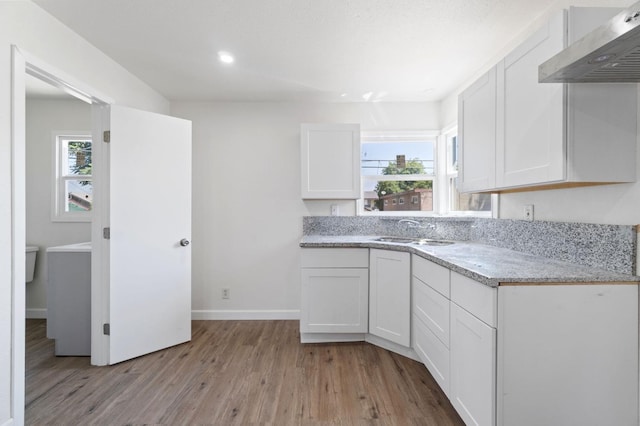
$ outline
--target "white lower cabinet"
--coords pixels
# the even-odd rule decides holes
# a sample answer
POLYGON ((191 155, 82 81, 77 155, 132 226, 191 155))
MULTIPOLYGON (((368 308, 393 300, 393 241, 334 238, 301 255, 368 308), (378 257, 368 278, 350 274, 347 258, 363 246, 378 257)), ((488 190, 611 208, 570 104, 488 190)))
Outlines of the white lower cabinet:
POLYGON ((497 303, 498 289, 484 285, 458 273, 451 272, 450 337, 450 358, 451 378, 449 399, 467 425, 491 426, 496 424, 496 397, 497 303))
POLYGON ((365 340, 384 347, 392 342, 390 350, 419 359, 423 362, 467 425, 489 426, 590 425, 639 425, 639 360, 638 285, 622 283, 500 283, 499 287, 490 287, 419 256, 388 250, 349 248, 304 248, 302 255, 302 297, 300 324, 301 342, 319 342, 365 340))
POLYGON ((411 257, 409 253, 375 249, 371 249, 369 266, 370 270, 369 285, 370 300, 369 305, 369 333, 406 347, 410 346, 410 328, 411 316, 410 312, 411 274, 411 257))
POLYGON ((449 396, 450 376, 450 352, 448 347, 443 344, 418 316, 414 315, 412 319, 412 336, 413 342, 412 346, 418 357, 425 365, 438 384, 447 396, 449 396))
POLYGON ((448 395, 451 402, 467 425, 495 425, 496 367, 496 329, 488 325, 454 303, 451 303, 451 348, 450 357, 451 381, 448 395))
POLYGON ((496 425, 496 329, 497 289, 486 286, 432 262, 414 255, 412 260, 413 264, 412 290, 413 334, 413 348, 467 425, 496 425))
POLYGON ((506 285, 499 287, 497 361, 497 425, 502 426, 572 425, 589 426, 614 425, 638 425, 638 286, 633 284, 582 283, 577 285, 506 285))
POLYGON ((367 333, 368 326, 368 249, 355 249, 311 248, 302 250, 300 330, 302 341, 311 341, 310 336, 315 333, 367 333))
POLYGON ((412 255, 412 346, 418 357, 426 366, 436 381, 446 394, 449 395, 450 367, 449 339, 450 333, 450 306, 449 295, 450 281, 448 269, 417 256, 412 255))
POLYGON ((323 269, 310 268, 302 270, 302 289, 304 304, 301 310, 301 332, 359 332, 363 333, 367 331, 368 270, 363 268, 337 268, 323 269))

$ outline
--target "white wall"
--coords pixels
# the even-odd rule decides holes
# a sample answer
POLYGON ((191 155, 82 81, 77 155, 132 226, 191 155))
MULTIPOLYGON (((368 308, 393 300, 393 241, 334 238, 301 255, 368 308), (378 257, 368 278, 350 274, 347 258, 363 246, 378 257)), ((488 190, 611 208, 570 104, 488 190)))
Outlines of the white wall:
POLYGON ((13 273, 12 240, 22 241, 25 237, 12 236, 12 157, 11 135, 12 105, 12 45, 61 71, 67 76, 72 77, 72 83, 79 82, 109 97, 119 104, 164 113, 169 109, 168 101, 141 81, 83 39, 29 1, 0 1, 0 425, 12 421, 19 424, 23 421, 24 389, 24 345, 20 336, 23 332, 22 318, 24 314, 24 292, 12 288, 13 273), (15 317, 15 329, 19 331, 14 340, 12 321, 15 317), (13 306, 13 299, 18 300, 18 306, 13 306))
MULTIPOLYGON (((193 120, 193 268, 192 305, 199 318, 297 317, 299 306, 299 242, 302 231, 302 217, 306 215, 329 215, 331 201, 302 201, 300 193, 300 170, 299 125, 303 122, 346 122, 361 123, 362 130, 405 129, 439 129, 438 104, 414 103, 397 104, 375 103, 192 103, 176 102, 171 105, 172 115, 193 120), (230 300, 221 300, 221 288, 230 288, 230 300)), ((355 212, 353 202, 340 202, 341 213, 351 215, 355 212)))
POLYGON ((55 147, 51 132, 65 130, 91 132, 91 105, 78 100, 57 100, 27 99, 26 108, 26 224, 27 228, 26 237, 27 244, 39 246, 40 250, 37 255, 35 279, 26 285, 26 314, 28 318, 46 317, 46 248, 49 247, 91 240, 91 222, 52 222, 51 217, 52 210, 51 199, 53 188, 53 158, 55 147))

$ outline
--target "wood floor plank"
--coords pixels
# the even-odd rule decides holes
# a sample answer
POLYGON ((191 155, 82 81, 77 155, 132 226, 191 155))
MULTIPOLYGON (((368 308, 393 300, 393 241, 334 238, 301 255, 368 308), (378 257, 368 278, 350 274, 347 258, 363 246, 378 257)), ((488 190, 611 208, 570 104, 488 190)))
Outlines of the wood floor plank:
POLYGON ((463 423, 424 366, 414 361, 366 343, 300 344, 297 321, 192 321, 192 341, 112 366, 92 368, 88 357, 54 357, 54 341, 46 339, 46 323, 42 320, 27 320, 26 397, 26 424, 31 425, 119 425, 142 424, 191 425, 200 424, 225 425, 376 425, 458 426, 463 423))

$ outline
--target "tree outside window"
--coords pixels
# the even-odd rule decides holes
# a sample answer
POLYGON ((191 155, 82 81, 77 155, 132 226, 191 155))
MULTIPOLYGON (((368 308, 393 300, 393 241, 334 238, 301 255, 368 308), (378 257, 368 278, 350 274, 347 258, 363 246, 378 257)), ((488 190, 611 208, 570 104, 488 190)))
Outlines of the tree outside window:
POLYGON ((92 144, 91 137, 87 134, 56 134, 54 139, 56 145, 55 186, 54 190, 55 194, 52 219, 56 221, 90 221, 93 201, 92 162, 92 144))

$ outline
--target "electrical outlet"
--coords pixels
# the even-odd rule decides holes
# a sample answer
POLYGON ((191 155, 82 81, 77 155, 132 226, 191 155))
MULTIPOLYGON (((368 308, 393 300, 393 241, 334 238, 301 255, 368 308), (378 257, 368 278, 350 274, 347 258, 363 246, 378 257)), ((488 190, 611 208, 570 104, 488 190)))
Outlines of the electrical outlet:
POLYGON ((228 288, 223 288, 222 291, 222 299, 229 299, 230 297, 230 289, 228 288))
POLYGON ((331 207, 331 216, 338 216, 339 214, 339 206, 336 204, 332 204, 331 207))
POLYGON ((523 215, 523 219, 529 221, 533 221, 534 219, 534 205, 525 205, 524 208, 523 215))

